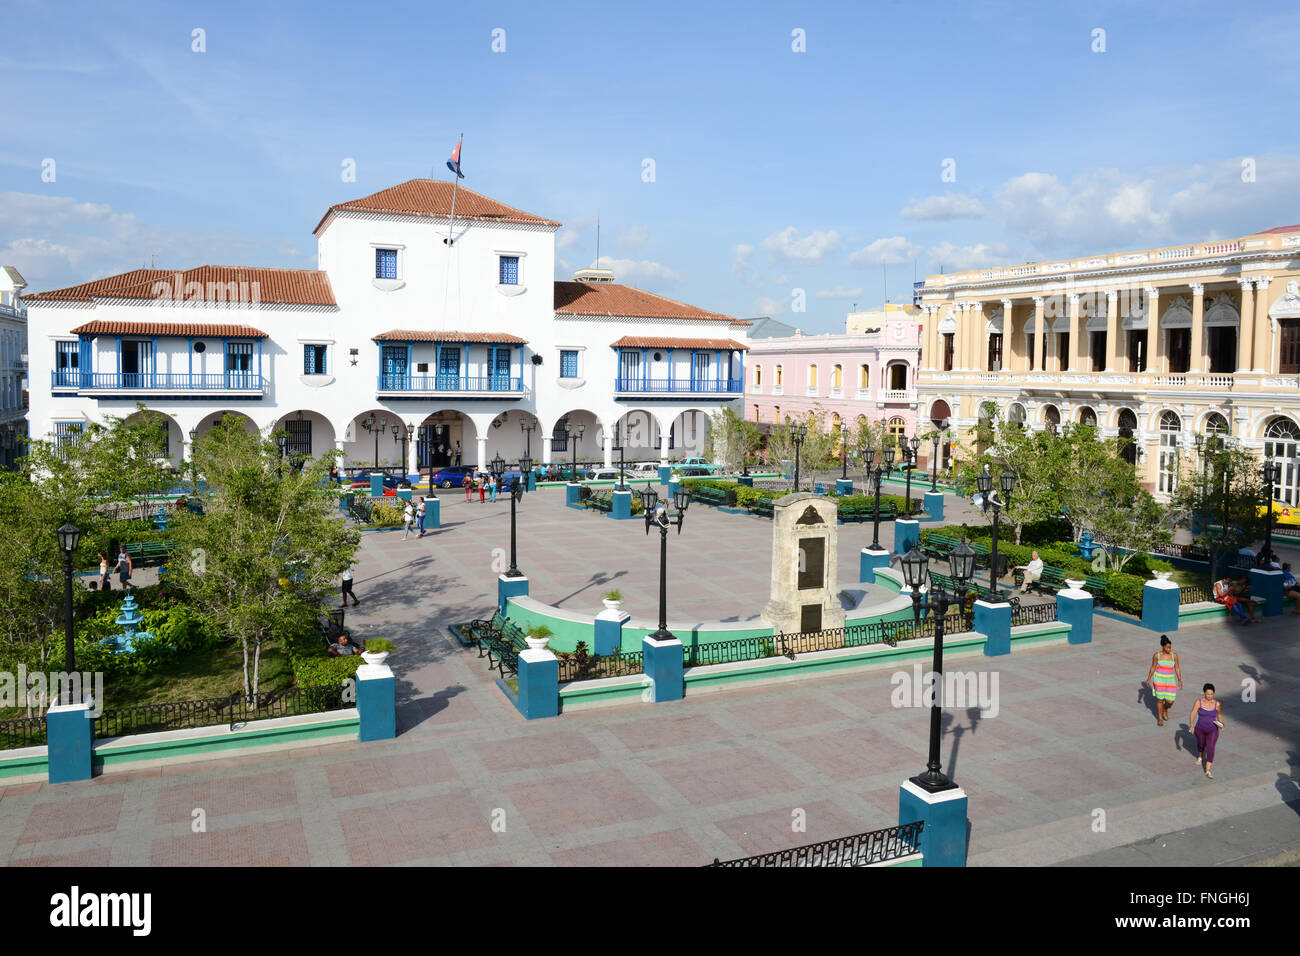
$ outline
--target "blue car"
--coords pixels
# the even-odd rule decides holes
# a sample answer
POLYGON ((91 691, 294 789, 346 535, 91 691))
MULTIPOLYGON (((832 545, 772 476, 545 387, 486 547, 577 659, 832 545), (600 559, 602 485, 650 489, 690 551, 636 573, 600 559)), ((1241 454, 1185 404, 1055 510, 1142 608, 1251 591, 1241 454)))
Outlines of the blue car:
POLYGON ((466 475, 473 476, 477 470, 474 465, 457 465, 444 467, 432 473, 430 477, 431 487, 440 487, 446 489, 463 486, 466 475))
MULTIPOLYGON (((351 488, 359 490, 369 488, 371 480, 370 472, 365 472, 346 480, 351 488)), ((385 474, 383 478, 383 486, 385 495, 395 495, 396 491, 402 480, 398 477, 385 474)))

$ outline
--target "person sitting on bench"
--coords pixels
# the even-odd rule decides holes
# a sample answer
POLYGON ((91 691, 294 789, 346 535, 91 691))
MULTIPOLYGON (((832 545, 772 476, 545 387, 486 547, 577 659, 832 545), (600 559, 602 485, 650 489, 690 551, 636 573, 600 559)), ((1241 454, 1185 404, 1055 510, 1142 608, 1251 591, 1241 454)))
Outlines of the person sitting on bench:
POLYGON ((1035 549, 1031 556, 1031 560, 1027 566, 1017 566, 1012 570, 1020 570, 1024 572, 1020 594, 1026 594, 1030 584, 1038 582, 1043 572, 1044 563, 1035 549))
POLYGON ((331 644, 328 649, 328 653, 333 656, 346 656, 363 653, 364 647, 351 643, 348 633, 344 632, 339 637, 337 643, 331 644))

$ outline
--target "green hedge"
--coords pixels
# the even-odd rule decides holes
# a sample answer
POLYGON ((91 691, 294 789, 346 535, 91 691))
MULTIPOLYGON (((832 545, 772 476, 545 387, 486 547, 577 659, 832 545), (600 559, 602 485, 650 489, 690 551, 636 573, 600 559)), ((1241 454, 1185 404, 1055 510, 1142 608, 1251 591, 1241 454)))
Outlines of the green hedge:
POLYGON ((1147 579, 1137 575, 1121 572, 1108 574, 1105 594, 1108 601, 1119 610, 1139 616, 1142 611, 1143 595, 1144 587, 1147 579))
POLYGON ((336 657, 327 653, 323 640, 315 625, 304 622, 280 636, 294 674, 295 682, 298 686, 336 686, 353 677, 362 660, 359 655, 336 657))

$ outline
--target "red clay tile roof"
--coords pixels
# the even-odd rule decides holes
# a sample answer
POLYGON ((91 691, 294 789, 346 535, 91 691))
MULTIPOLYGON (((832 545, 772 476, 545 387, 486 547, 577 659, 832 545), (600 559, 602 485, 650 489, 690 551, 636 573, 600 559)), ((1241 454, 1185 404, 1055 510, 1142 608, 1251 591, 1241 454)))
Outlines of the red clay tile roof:
POLYGON ((175 322, 176 323, 94 320, 71 330, 71 334, 92 336, 112 335, 167 336, 205 338, 269 338, 268 334, 250 326, 235 324, 175 322))
MULTIPOLYGON (((426 179, 413 179, 361 198, 331 206, 312 233, 318 231, 330 213, 336 210, 363 211, 415 216, 446 218, 451 214, 453 186, 452 182, 426 179)), ((560 223, 518 210, 462 186, 456 192, 456 204, 455 213, 457 218, 525 224, 537 224, 559 227, 560 223)))
POLYGON ((1300 225, 1291 225, 1289 226, 1285 226, 1275 227, 1264 231, 1259 234, 1278 234, 1291 233, 1300 231, 1300 225))
POLYGON ((714 339, 626 336, 610 344, 615 348, 656 348, 712 350, 748 350, 748 346, 731 339, 714 339))
POLYGON ((572 281, 556 281, 555 285, 554 304, 556 314, 585 315, 608 315, 622 317, 644 317, 715 320, 738 324, 732 317, 704 310, 655 294, 623 285, 611 283, 588 283, 572 281))
POLYGON ((314 305, 336 305, 327 275, 324 271, 258 267, 241 267, 205 265, 184 271, 142 269, 75 286, 24 297, 39 301, 90 301, 94 298, 126 298, 189 301, 314 305))
POLYGON ((527 344, 527 340, 512 334, 496 332, 473 332, 422 330, 391 330, 373 336, 374 340, 382 341, 386 340, 406 342, 484 343, 489 344, 527 344))

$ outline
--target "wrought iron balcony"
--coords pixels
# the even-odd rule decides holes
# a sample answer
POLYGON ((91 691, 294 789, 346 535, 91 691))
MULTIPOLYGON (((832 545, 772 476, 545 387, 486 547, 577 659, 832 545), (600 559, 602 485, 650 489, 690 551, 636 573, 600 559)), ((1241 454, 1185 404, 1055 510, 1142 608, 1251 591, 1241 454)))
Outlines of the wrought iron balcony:
POLYGON ((450 374, 418 375, 390 373, 378 375, 377 392, 388 395, 399 394, 414 395, 487 393, 497 397, 522 397, 524 390, 523 378, 504 375, 472 376, 450 374))
POLYGON ((146 394, 207 392, 265 394, 265 378, 253 372, 233 371, 215 373, 153 372, 130 373, 120 372, 83 372, 77 369, 57 369, 52 371, 52 388, 84 393, 146 394))
POLYGON ((640 393, 686 394, 690 395, 709 394, 743 394, 744 388, 743 381, 739 379, 723 380, 702 380, 657 378, 639 379, 625 379, 621 378, 616 379, 615 392, 640 393))

